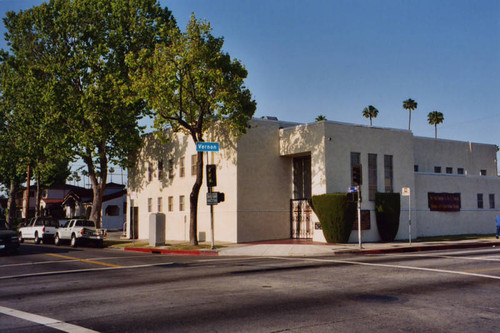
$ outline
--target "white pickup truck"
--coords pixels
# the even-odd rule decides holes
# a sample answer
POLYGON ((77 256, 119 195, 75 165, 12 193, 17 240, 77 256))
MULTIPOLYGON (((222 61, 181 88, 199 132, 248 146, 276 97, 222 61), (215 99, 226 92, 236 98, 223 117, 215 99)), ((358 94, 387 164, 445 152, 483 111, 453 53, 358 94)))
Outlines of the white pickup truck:
POLYGON ((42 239, 45 244, 49 241, 53 241, 60 223, 55 219, 51 217, 35 217, 30 220, 27 225, 22 226, 19 230, 18 234, 19 242, 23 242, 25 238, 26 239, 33 239, 36 244, 39 244, 42 239))
POLYGON ((62 241, 69 240, 72 247, 75 247, 79 244, 83 242, 91 242, 100 247, 102 247, 104 238, 106 237, 106 230, 97 229, 94 222, 90 220, 80 219, 71 219, 59 227, 57 230, 54 241, 56 245, 60 245, 62 241))

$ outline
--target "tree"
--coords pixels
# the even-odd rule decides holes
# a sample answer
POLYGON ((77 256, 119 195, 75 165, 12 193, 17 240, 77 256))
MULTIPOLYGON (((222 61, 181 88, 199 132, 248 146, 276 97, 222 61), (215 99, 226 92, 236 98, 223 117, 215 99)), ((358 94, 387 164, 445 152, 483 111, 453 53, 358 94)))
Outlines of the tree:
POLYGON ((370 105, 369 106, 364 108, 362 112, 362 114, 365 118, 369 118, 370 120, 370 126, 372 126, 372 118, 376 118, 379 112, 374 106, 370 105))
POLYGON ((433 111, 428 113, 428 123, 435 126, 435 138, 437 138, 437 125, 443 123, 444 119, 443 113, 437 111, 433 111))
POLYGON ((411 118, 411 112, 417 108, 417 101, 416 103, 413 99, 409 98, 408 100, 403 101, 403 108, 409 111, 409 123, 408 130, 410 130, 411 118))
POLYGON ((316 117, 315 121, 318 122, 327 120, 325 116, 324 115, 320 115, 316 117))
POLYGON ((15 55, 43 65, 43 72, 50 75, 50 91, 54 91, 56 108, 52 114, 61 114, 68 128, 66 140, 71 143, 74 154, 83 160, 87 167, 93 190, 93 204, 90 218, 100 227, 102 201, 107 179, 107 170, 110 163, 125 167, 129 164, 129 158, 141 143, 138 119, 148 111, 143 100, 129 98, 135 94, 130 88, 129 69, 125 62, 126 55, 144 49, 154 49, 155 44, 166 39, 166 33, 175 23, 169 10, 161 8, 155 0, 111 0, 107 1, 93 0, 52 0, 39 6, 17 14, 9 12, 5 21, 8 30, 7 39, 15 55))
MULTIPOLYGON (((244 86, 244 80, 247 76, 247 71, 239 60, 234 60, 226 53, 222 52, 223 38, 217 38, 212 35, 209 23, 196 20, 193 13, 184 34, 176 28, 169 31, 171 45, 158 45, 153 53, 146 50, 138 57, 131 56, 128 60, 136 69, 132 75, 135 82, 135 87, 154 110, 155 124, 158 129, 168 129, 176 132, 180 131, 190 136, 195 143, 204 141, 204 134, 216 121, 224 125, 236 136, 246 132, 248 124, 256 109, 256 102, 252 100, 250 91, 244 86)), ((190 243, 197 246, 197 219, 198 197, 203 178, 203 152, 197 152, 197 174, 190 196, 190 243)))

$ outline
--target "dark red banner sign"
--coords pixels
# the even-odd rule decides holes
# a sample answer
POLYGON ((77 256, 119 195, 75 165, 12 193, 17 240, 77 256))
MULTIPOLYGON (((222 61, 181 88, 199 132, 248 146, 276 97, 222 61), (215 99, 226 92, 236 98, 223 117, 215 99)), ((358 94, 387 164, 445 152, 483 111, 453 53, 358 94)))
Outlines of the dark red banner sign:
POLYGON ((428 192, 428 205, 431 211, 443 211, 445 212, 460 211, 461 205, 461 200, 460 193, 438 193, 428 192))

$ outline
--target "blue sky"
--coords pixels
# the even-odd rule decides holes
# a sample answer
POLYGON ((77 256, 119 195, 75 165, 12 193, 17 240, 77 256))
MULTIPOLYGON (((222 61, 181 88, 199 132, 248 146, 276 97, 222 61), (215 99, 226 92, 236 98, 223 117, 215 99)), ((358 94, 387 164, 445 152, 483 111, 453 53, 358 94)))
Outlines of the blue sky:
MULTIPOLYGON (((411 98, 418 102, 418 108, 412 114, 411 131, 418 136, 434 137, 434 127, 427 123, 427 114, 435 110, 444 113, 444 123, 438 126, 438 137, 453 140, 460 140, 500 145, 500 113, 498 99, 500 87, 500 0, 488 0, 304 0, 161 0, 172 12, 183 30, 191 13, 210 22, 215 36, 225 36, 224 50, 242 61, 249 73, 246 83, 258 104, 256 116, 276 116, 280 119, 301 122, 312 122, 320 113, 330 120, 369 125, 369 120, 361 116, 363 107, 374 105, 379 111, 379 116, 373 120, 373 126, 408 129, 408 112, 402 108, 402 101, 411 98)), ((26 9, 43 2, 32 0, 0 1, 0 15, 8 10, 26 9)))

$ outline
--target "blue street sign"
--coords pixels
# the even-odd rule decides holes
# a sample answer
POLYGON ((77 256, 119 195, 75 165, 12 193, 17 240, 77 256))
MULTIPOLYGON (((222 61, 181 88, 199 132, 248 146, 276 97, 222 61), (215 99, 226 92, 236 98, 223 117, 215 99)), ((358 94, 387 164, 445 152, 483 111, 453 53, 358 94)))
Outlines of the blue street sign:
POLYGON ((196 144, 196 148, 197 152, 218 152, 219 150, 219 143, 217 142, 199 142, 196 144))
POLYGON ((357 188, 355 187, 349 187, 348 190, 349 193, 357 192, 357 188))

